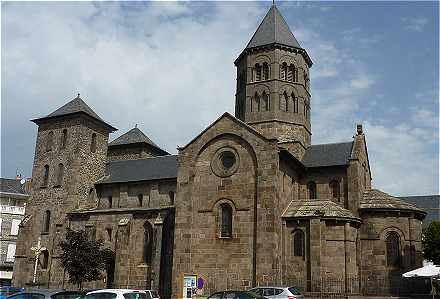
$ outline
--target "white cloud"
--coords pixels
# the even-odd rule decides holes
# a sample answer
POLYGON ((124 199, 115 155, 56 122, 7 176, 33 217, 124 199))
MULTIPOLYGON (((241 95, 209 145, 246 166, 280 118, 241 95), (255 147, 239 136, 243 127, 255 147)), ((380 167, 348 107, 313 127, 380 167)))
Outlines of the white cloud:
POLYGON ((428 23, 428 19, 424 17, 406 17, 408 18, 403 18, 402 20, 406 29, 410 31, 420 32, 423 31, 423 30, 428 23))

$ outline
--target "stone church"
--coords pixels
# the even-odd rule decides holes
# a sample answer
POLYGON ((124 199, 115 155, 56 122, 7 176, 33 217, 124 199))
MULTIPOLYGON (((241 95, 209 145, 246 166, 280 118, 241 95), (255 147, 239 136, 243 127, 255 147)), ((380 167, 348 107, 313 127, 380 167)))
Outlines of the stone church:
POLYGON ((89 288, 113 287, 146 288, 159 289, 162 298, 190 298, 196 289, 200 295, 223 289, 248 289, 257 285, 281 285, 296 286, 305 292, 331 292, 363 294, 379 289, 386 293, 392 289, 392 278, 421 265, 421 222, 426 214, 423 210, 371 187, 371 173, 365 134, 361 125, 357 125, 352 139, 342 143, 312 145, 310 71, 312 60, 293 35, 277 7, 273 5, 245 48, 235 61, 237 71, 235 107, 235 116, 225 113, 173 155, 162 149, 136 127, 109 143, 109 134, 117 129, 104 121, 79 96, 46 116, 32 120, 38 127, 32 178, 32 191, 25 218, 21 223, 13 281, 16 286, 37 285, 54 288, 72 288, 60 262, 59 241, 63 239, 67 228, 86 230, 91 238, 101 239, 116 255, 101 279, 87 284, 89 288))

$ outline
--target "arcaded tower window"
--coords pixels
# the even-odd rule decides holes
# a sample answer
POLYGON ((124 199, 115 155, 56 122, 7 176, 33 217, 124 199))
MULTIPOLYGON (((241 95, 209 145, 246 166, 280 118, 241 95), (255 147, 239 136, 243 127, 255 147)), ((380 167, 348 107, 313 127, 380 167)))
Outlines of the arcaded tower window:
POLYGON ((66 147, 67 141, 67 129, 64 129, 62 132, 60 147, 62 149, 64 149, 66 147))
POLYGON ((269 98, 268 94, 264 91, 263 90, 262 99, 263 101, 263 105, 262 110, 265 111, 269 111, 269 98))
POLYGON ((297 230, 293 232, 293 255, 303 257, 304 255, 304 234, 301 230, 297 230))
POLYGON ((138 206, 141 207, 143 206, 143 196, 144 195, 140 194, 138 196, 138 206))
POLYGON ((96 153, 96 133, 93 133, 92 136, 90 148, 90 151, 94 153, 95 151, 96 153))
POLYGON ((232 208, 229 204, 223 203, 221 206, 221 227, 220 236, 223 237, 232 237, 232 212, 233 212, 232 208))
POLYGON ((386 240, 386 246, 387 262, 387 266, 395 267, 399 267, 400 265, 400 239, 399 235, 395 232, 391 232, 387 235, 386 240))
POLYGON ((46 210, 44 215, 43 224, 42 232, 45 233, 49 232, 51 219, 51 212, 48 210, 46 210))
POLYGON ((53 146, 53 135, 54 135, 53 131, 49 132, 48 135, 46 145, 46 151, 51 151, 53 146))
POLYGON ((280 69, 280 79, 282 80, 286 80, 287 78, 287 72, 288 67, 286 62, 285 62, 281 64, 280 69))
POLYGON ((267 63, 265 62, 264 61, 262 69, 263 75, 263 80, 268 80, 269 78, 269 67, 267 63))
POLYGON ((256 64, 255 67, 255 81, 261 81, 262 79, 262 66, 260 64, 256 64))
POLYGON ((57 186, 61 186, 63 181, 64 173, 64 166, 61 162, 58 166, 57 180, 56 185, 57 186))
POLYGON ((298 113, 298 100, 294 93, 292 91, 291 98, 292 96, 293 106, 293 111, 294 113, 298 113))
POLYGON ((282 106, 284 106, 280 109, 285 111, 288 112, 289 110, 289 100, 288 96, 286 92, 283 93, 283 97, 282 101, 283 99, 282 106))
POLYGON ((316 183, 314 182, 309 182, 307 185, 309 199, 315 199, 317 198, 316 183))
POLYGON ((49 174, 49 166, 47 165, 44 166, 44 171, 43 178, 42 187, 46 187, 48 186, 49 174))

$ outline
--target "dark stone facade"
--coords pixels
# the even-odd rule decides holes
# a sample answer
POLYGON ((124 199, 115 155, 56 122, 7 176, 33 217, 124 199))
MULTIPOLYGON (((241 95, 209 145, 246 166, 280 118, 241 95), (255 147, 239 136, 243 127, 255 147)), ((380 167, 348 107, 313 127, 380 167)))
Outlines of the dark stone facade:
MULTIPOLYGON (((39 239, 49 254, 49 267, 38 267, 37 282, 46 286, 72 288, 59 262, 58 241, 62 239, 67 228, 88 230, 92 237, 102 239, 115 253, 115 261, 109 266, 104 279, 87 284, 86 288, 114 287, 159 289, 162 298, 183 298, 188 292, 184 280, 200 277, 205 282, 200 295, 223 289, 245 289, 258 285, 296 285, 306 292, 335 292, 351 294, 368 293, 378 285, 362 283, 372 277, 385 280, 421 265, 421 223, 426 213, 416 207, 371 188, 371 175, 365 136, 359 124, 352 141, 341 144, 311 145, 311 95, 309 79, 310 58, 294 38, 276 7, 272 7, 250 44, 236 60, 237 74, 236 117, 226 113, 184 147, 179 148, 177 160, 159 148, 140 132, 131 130, 108 145, 108 134, 114 130, 77 98, 73 106, 36 121, 39 126, 33 172, 33 187, 27 213, 30 217, 21 227, 14 278, 15 285, 32 284, 35 253, 29 248, 36 245, 39 239), (61 162, 65 167, 63 181, 57 185, 57 172, 50 172, 45 185, 44 166, 56 170, 61 162), (46 150, 50 131, 54 138, 52 149, 46 150), (51 220, 46 231, 45 211, 51 211, 51 220), (67 128, 67 143, 62 147, 59 142, 67 128), (339 281, 337 288, 324 282, 339 281), (268 32, 279 32, 272 41, 268 32)), ((390 292, 387 284, 382 292, 390 292)))

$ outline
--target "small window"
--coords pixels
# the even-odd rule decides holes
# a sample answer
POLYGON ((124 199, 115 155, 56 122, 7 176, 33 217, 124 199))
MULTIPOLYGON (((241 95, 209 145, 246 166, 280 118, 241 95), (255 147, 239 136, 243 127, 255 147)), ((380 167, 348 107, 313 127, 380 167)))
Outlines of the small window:
POLYGON ((332 180, 329 185, 330 187, 332 198, 337 199, 341 198, 340 197, 340 185, 338 181, 336 180, 332 180))
POLYGON ((304 234, 302 231, 298 230, 293 233, 293 255, 303 257, 304 255, 304 234))
POLYGON ((47 250, 43 250, 39 256, 39 262, 41 269, 46 270, 48 267, 48 262, 49 254, 47 250))
POLYGON ((221 205, 221 231, 220 233, 221 237, 232 237, 232 207, 228 204, 225 203, 221 205))
POLYGON ((172 191, 170 191, 169 194, 170 201, 170 205, 174 205, 175 197, 175 193, 172 191))
POLYGON ((89 190, 88 199, 90 201, 94 200, 94 189, 92 188, 89 190))
POLYGON ((90 151, 94 153, 95 151, 96 153, 96 133, 93 133, 91 139, 90 151))
POLYGON ((64 171, 64 166, 61 162, 58 166, 57 182, 56 184, 57 186, 61 186, 63 181, 64 171))
POLYGON ((12 222, 10 234, 13 236, 19 235, 18 234, 19 230, 19 226, 21 222, 21 220, 17 219, 13 219, 12 222))
POLYGON ((51 212, 48 210, 46 210, 43 219, 43 228, 42 232, 46 233, 49 232, 51 219, 51 212))
POLYGON ((316 187, 316 183, 314 182, 309 182, 307 185, 309 199, 316 199, 317 197, 316 187))
POLYGON ((8 244, 6 256, 6 262, 14 262, 15 258, 16 246, 16 244, 12 243, 10 244, 8 244))
POLYGON ((65 149, 67 142, 67 129, 64 129, 62 132, 61 140, 60 144, 60 148, 63 149, 65 149))
POLYGON ((112 241, 112 229, 110 228, 106 228, 107 236, 108 241, 112 241))
POLYGON ((47 165, 44 166, 44 171, 43 178, 42 187, 46 187, 48 186, 49 174, 49 166, 47 165))
POLYGON ((288 96, 286 92, 284 92, 283 95, 283 100, 284 111, 288 112, 289 110, 289 100, 288 96))
POLYGON ((47 140, 46 143, 46 151, 51 151, 53 146, 53 135, 54 135, 53 131, 50 131, 48 134, 47 140))
POLYGON ((112 196, 109 196, 107 199, 108 203, 107 207, 110 208, 114 207, 113 206, 113 203, 112 196))
POLYGON ((143 206, 143 196, 144 195, 140 194, 138 196, 138 206, 141 207, 143 206))

